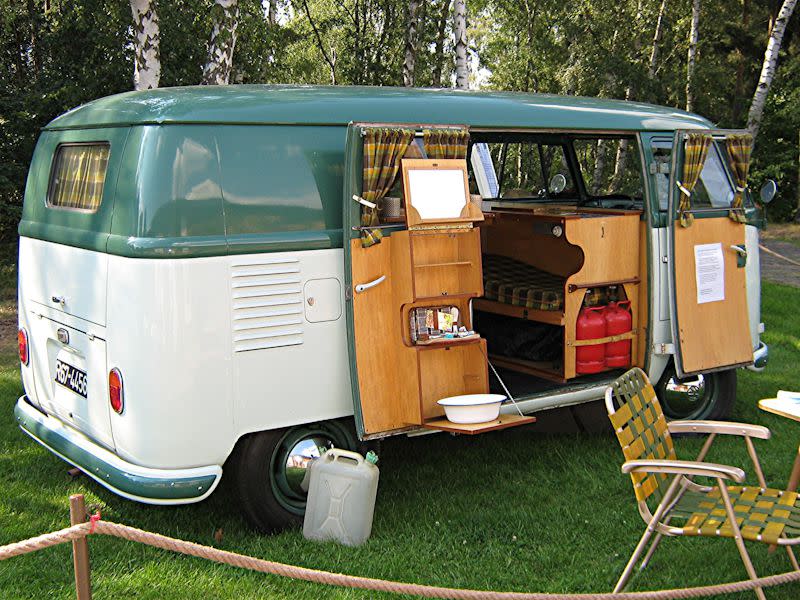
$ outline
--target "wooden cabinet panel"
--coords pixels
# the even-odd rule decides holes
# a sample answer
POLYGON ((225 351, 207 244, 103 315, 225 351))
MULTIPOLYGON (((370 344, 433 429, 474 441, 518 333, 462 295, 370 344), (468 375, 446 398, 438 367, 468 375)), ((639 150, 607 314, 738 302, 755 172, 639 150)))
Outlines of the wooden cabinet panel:
POLYGON ((417 348, 421 394, 421 415, 424 421, 444 415, 444 411, 436 402, 441 399, 452 396, 468 394, 488 393, 488 365, 486 357, 486 342, 482 338, 473 342, 464 342, 445 347, 429 347, 417 348))
POLYGON ((483 294, 480 244, 480 235, 478 229, 473 229, 457 233, 440 232, 430 233, 414 232, 409 234, 414 292, 415 298, 428 298, 468 294, 479 296, 483 294))

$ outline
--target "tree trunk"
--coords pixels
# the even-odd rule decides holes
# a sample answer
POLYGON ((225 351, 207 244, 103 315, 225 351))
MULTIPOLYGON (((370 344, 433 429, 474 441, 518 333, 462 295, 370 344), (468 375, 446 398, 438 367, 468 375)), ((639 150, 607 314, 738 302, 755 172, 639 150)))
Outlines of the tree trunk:
POLYGON ((236 40, 236 31, 238 26, 239 16, 238 0, 217 0, 214 7, 215 15, 208 52, 208 58, 203 70, 201 83, 205 85, 228 85, 233 65, 233 56, 236 40))
POLYGON ((417 52, 417 37, 419 0, 410 0, 407 4, 407 12, 405 53, 403 67, 403 82, 406 87, 413 87, 415 83, 415 68, 417 52))
POLYGON ((270 26, 273 26, 277 24, 277 4, 278 0, 268 0, 268 4, 267 13, 268 21, 270 26))
POLYGON ((442 83, 442 74, 445 58, 444 48, 447 20, 450 9, 450 0, 443 0, 437 28, 437 35, 435 47, 435 61, 432 76, 432 85, 435 87, 441 87, 442 83))
POLYGON ((605 169, 607 152, 607 145, 606 141, 602 139, 598 139, 596 146, 596 153, 592 181, 591 194, 596 196, 600 194, 605 169))
POLYGON ((150 89, 157 88, 159 84, 161 68, 159 44, 159 21, 157 13, 155 0, 130 0, 133 17, 133 29, 135 37, 135 58, 133 84, 136 90, 150 89))
POLYGON ((784 0, 773 26, 764 57, 760 78, 754 94, 747 120, 747 127, 755 139, 760 127, 767 97, 775 72, 779 53, 786 27, 795 7, 797 0, 784 0))
POLYGON ((454 19, 455 52, 456 60, 455 68, 456 74, 456 87, 459 89, 469 89, 469 72, 467 58, 467 41, 466 18, 466 0, 455 0, 454 19))
POLYGON ((694 101, 693 90, 698 39, 698 33, 700 10, 700 0, 692 0, 692 13, 687 64, 686 93, 686 110, 691 113, 694 109, 694 101))
POLYGON ((667 0, 662 0, 659 10, 656 26, 653 38, 648 70, 648 75, 649 79, 653 80, 656 74, 660 45, 663 35, 666 8, 667 0))
POLYGON ((320 33, 313 19, 308 5, 307 0, 303 0, 303 7, 316 38, 318 47, 330 69, 331 83, 333 85, 337 85, 336 68, 336 56, 335 49, 331 48, 330 53, 326 52, 325 46, 320 33))

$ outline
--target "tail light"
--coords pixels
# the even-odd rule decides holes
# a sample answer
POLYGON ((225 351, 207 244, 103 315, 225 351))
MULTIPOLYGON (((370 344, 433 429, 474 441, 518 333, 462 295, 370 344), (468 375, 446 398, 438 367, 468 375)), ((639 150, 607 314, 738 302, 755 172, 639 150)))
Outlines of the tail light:
POLYGON ((19 355, 20 361, 23 365, 27 366, 29 363, 29 353, 28 336, 27 331, 23 328, 18 329, 18 341, 19 355))
POLYGON ((109 373, 109 399, 111 407, 116 413, 121 414, 124 409, 124 398, 123 383, 121 373, 117 368, 113 368, 109 373))

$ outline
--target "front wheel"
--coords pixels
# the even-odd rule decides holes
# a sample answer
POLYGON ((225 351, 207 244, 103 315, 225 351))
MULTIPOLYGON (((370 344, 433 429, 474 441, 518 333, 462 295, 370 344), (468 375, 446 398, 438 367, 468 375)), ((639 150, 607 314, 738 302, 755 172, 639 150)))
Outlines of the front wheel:
POLYGON ((235 475, 237 491, 244 514, 248 521, 260 531, 271 532, 302 524, 306 506, 306 487, 304 480, 311 462, 332 447, 354 450, 358 441, 347 426, 335 421, 330 421, 250 434, 242 440, 236 454, 235 475))
POLYGON ((736 369, 703 374, 691 375, 678 379, 674 365, 670 363, 655 388, 664 413, 668 420, 725 420, 732 410, 736 395, 737 378, 736 369))

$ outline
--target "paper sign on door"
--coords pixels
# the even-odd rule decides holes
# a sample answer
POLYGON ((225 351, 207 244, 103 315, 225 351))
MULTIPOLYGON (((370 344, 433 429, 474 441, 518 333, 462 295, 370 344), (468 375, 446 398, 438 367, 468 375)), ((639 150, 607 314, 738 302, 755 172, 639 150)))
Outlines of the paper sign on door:
POLYGON ((700 304, 725 300, 724 259, 721 242, 720 243, 694 245, 697 293, 697 303, 700 304))

